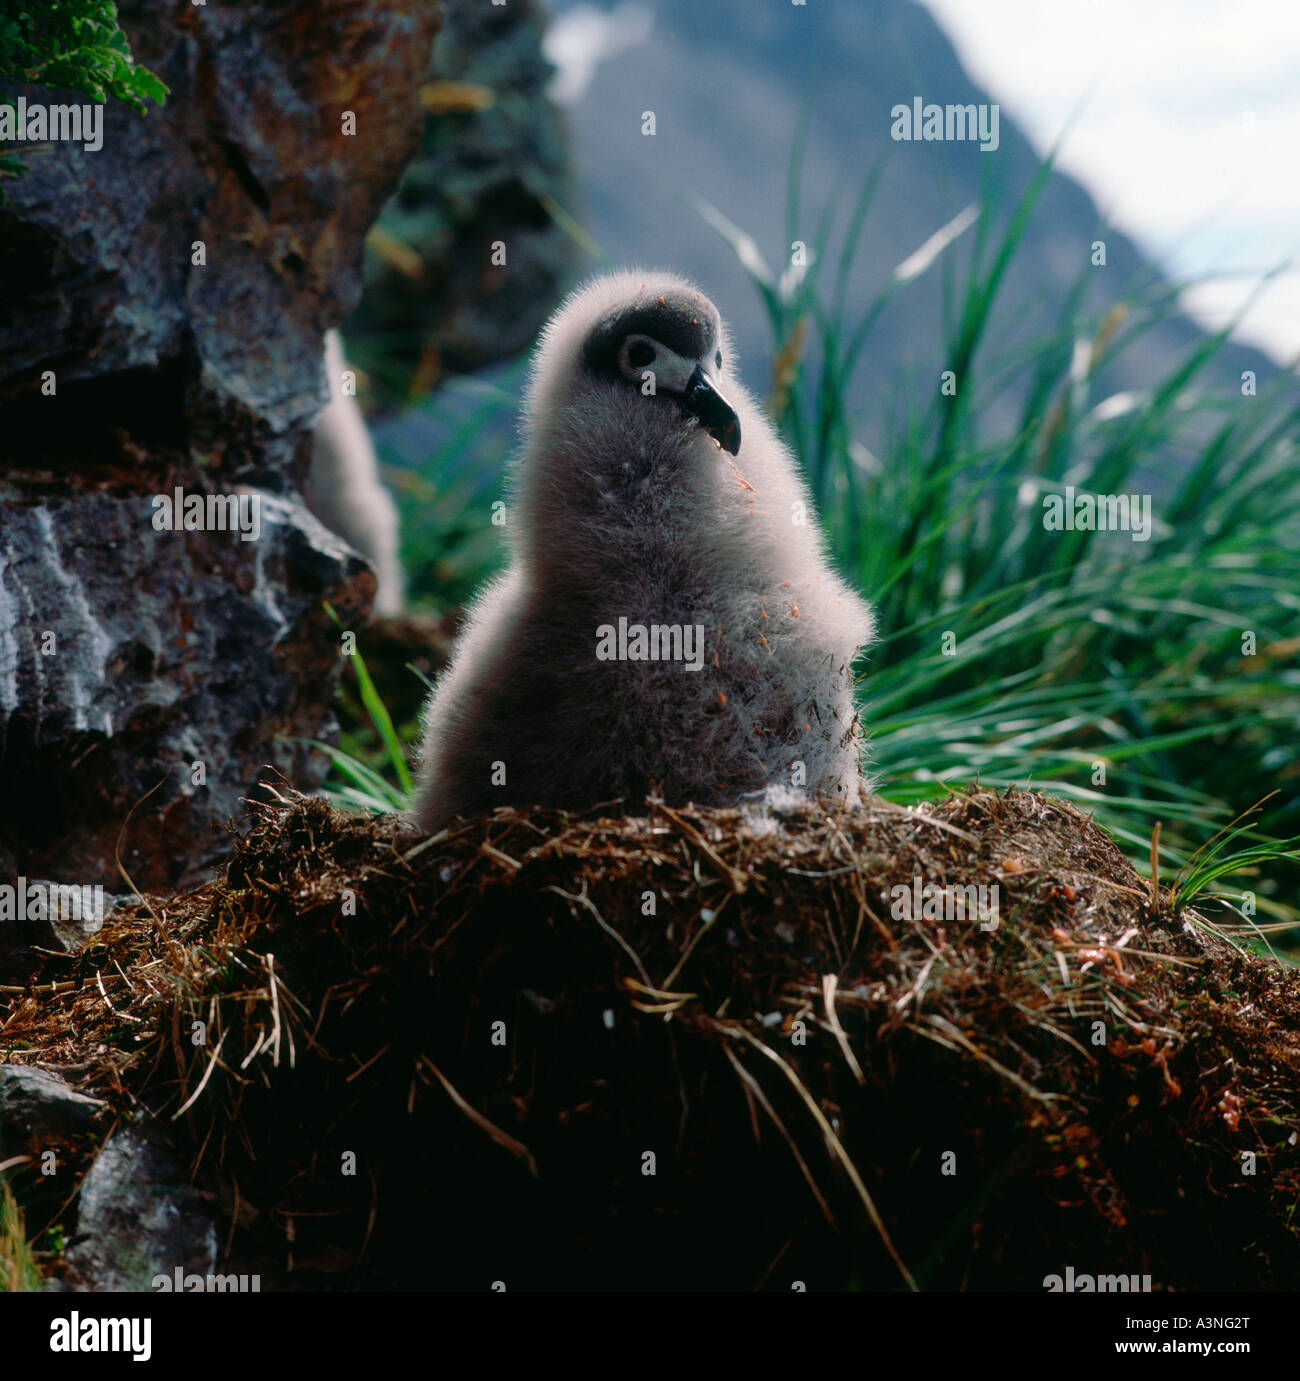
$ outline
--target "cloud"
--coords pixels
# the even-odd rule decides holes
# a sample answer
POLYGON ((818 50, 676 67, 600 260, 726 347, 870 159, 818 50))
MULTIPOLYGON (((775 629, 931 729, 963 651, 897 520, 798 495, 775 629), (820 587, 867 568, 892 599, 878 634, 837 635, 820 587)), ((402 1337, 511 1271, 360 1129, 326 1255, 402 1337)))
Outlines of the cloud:
MULTIPOLYGON (((1230 316, 1254 284, 1247 274, 1271 269, 1300 250, 1300 182, 1293 174, 1300 136, 1300 12, 1294 0, 1059 0, 980 0, 922 0, 954 42, 968 71, 1013 113, 1041 153, 1052 147, 1075 114, 1059 164, 1088 187, 1104 211, 1178 279, 1233 271, 1233 276, 1188 291, 1193 310, 1230 316)), ((1269 288, 1237 335, 1290 360, 1300 354, 1300 313, 1287 279, 1269 288)))
POLYGON ((543 41, 543 54, 557 69, 548 93, 560 105, 573 104, 585 94, 600 64, 644 43, 651 32, 653 19, 651 11, 639 3, 623 3, 610 12, 585 3, 571 7, 555 16, 546 31, 543 41))

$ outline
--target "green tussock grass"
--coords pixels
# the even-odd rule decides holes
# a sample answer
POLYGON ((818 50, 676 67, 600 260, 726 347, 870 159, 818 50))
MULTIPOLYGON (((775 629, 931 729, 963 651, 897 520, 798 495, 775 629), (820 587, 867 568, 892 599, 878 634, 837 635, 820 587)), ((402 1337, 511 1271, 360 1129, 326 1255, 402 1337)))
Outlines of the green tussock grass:
MULTIPOLYGON (((1271 791, 1295 776, 1294 727, 1300 719, 1300 643, 1294 638, 1300 601, 1300 471, 1295 440, 1300 413, 1294 382, 1284 377, 1249 397, 1205 386, 1203 377, 1229 332, 1206 335, 1158 388, 1108 401, 1097 374, 1141 345, 1147 330, 1177 309, 1173 290, 1135 283, 1132 297, 1097 318, 1081 311, 1088 260, 1051 335, 1005 351, 992 337, 993 306, 1053 166, 1047 159, 995 238, 996 206, 991 196, 964 211, 906 260, 856 318, 849 315, 847 287, 868 226, 881 167, 871 170, 846 217, 830 206, 818 218, 805 269, 773 271, 750 238, 705 203, 698 209, 730 242, 764 306, 776 360, 769 405, 804 467, 839 567, 873 600, 881 637, 863 661, 862 702, 882 794, 900 804, 932 799, 974 779, 987 786, 1033 785, 1084 804, 1140 858, 1158 821, 1163 823, 1162 856, 1181 868, 1213 829, 1268 793, 1271 805, 1229 837, 1246 846, 1193 866, 1189 881, 1197 891, 1296 862, 1294 842, 1269 838, 1298 823, 1294 789, 1271 791), (853 401, 876 392, 861 375, 862 352, 885 307, 921 275, 947 268, 949 292, 943 351, 933 362, 934 402, 920 417, 907 411, 873 457, 861 443, 864 419, 853 401), (1150 540, 1135 543, 1128 533, 1047 530, 1042 499, 1070 487, 1089 495, 1152 494, 1150 540), (1028 385, 1015 434, 989 441, 976 422, 1013 379, 1028 385), (954 393, 939 392, 945 369, 957 376, 954 393)), ((797 149, 791 171, 789 243, 802 227, 797 149)), ((1288 922, 1300 916, 1290 898, 1262 894, 1257 905, 1288 922)))
MULTIPOLYGON (((347 654, 354 673, 356 686, 367 720, 367 735, 378 740, 378 750, 368 754, 378 765, 365 760, 366 744, 354 738, 354 751, 315 740, 307 741, 330 756, 332 773, 322 792, 332 803, 342 808, 378 813, 402 810, 409 804, 413 783, 403 747, 388 711, 374 684, 361 652, 353 646, 347 654), (392 781, 385 777, 384 768, 390 773, 392 781)), ((334 609, 327 604, 328 615, 343 632, 343 625, 334 609)))
POLYGON ((8 1182, 0 1182, 0 1293, 37 1292, 43 1288, 43 1280, 35 1261, 25 1232, 23 1216, 8 1182))

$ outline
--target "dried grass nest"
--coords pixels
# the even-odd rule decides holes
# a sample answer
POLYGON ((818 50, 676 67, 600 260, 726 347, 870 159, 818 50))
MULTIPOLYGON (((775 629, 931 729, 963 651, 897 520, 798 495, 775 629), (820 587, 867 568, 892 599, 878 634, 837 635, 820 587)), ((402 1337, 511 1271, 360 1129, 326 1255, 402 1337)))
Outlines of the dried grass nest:
POLYGON ((504 809, 422 840, 395 818, 348 818, 313 797, 253 809, 224 879, 114 912, 91 951, 50 959, 29 990, 0 999, 0 1059, 64 1067, 122 1116, 165 1122, 223 1216, 230 1269, 261 1270, 264 1288, 783 1288, 1041 1289, 1049 1273, 1150 1274, 1154 1289, 1294 1288, 1300 1281, 1300 975, 1223 939, 1186 912, 1177 918, 1089 816, 1047 795, 976 789, 932 809, 669 810, 629 819, 504 809), (891 889, 914 882, 999 885, 1000 922, 893 917, 891 889))

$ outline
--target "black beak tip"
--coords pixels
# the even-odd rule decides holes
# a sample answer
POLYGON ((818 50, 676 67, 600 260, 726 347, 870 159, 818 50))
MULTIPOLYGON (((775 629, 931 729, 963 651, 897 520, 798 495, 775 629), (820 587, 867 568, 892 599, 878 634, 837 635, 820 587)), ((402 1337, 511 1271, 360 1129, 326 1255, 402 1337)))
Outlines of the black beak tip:
POLYGON ((697 365, 688 383, 684 398, 684 405, 687 411, 694 416, 715 441, 732 455, 738 455, 741 442, 741 432, 739 420, 734 410, 697 365))

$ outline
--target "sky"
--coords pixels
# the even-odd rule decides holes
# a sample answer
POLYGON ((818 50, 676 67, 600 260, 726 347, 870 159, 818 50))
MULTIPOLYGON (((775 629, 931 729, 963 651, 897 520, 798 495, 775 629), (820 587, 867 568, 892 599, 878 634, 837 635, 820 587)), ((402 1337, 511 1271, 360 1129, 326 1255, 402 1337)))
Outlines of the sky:
POLYGON ((1269 286, 1235 332, 1239 339, 1261 347, 1288 365, 1300 360, 1300 0, 922 0, 951 39, 970 75, 1015 118, 1040 153, 1049 151, 1069 125, 1060 165, 1084 184, 1113 223, 1133 237, 1177 281, 1206 279, 1183 292, 1184 309, 1213 329, 1225 324, 1257 285, 1261 274, 1295 257, 1298 263, 1269 286))

